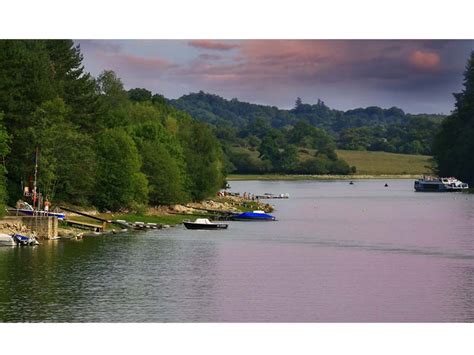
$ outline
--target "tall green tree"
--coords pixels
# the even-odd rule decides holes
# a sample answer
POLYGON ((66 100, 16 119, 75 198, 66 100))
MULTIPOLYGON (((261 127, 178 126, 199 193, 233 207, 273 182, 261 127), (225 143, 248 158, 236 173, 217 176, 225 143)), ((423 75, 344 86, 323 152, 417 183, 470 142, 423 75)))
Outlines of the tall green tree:
POLYGON ((177 138, 171 133, 157 120, 152 120, 133 127, 133 134, 138 150, 143 162, 142 171, 147 178, 149 189, 149 202, 154 205, 160 205, 182 203, 190 199, 187 190, 187 184, 186 167, 182 148, 177 138))
POLYGON ((188 118, 180 120, 180 126, 178 136, 183 147, 184 154, 188 179, 189 191, 193 200, 200 200, 213 195, 220 189, 223 184, 224 180, 222 152, 220 145, 209 126, 201 123, 195 122, 188 118))
POLYGON ((44 41, 28 40, 24 41, 0 40, 0 111, 4 112, 4 122, 8 133, 11 137, 11 153, 6 163, 6 168, 8 172, 8 195, 11 203, 15 202, 17 198, 21 196, 21 181, 28 177, 32 172, 34 161, 34 147, 32 148, 31 138, 26 132, 34 123, 33 113, 43 102, 54 98, 55 92, 50 60, 44 41))
POLYGON ((146 204, 148 195, 148 185, 146 177, 141 171, 141 160, 134 142, 124 129, 117 128, 112 129, 108 129, 98 136, 97 143, 97 153, 98 161, 96 185, 94 200, 95 204, 99 209, 104 210, 117 211, 123 208, 132 208, 138 205, 146 204))
POLYGON ((6 157, 10 150, 9 149, 10 137, 9 137, 3 124, 3 119, 4 115, 3 112, 0 112, 0 217, 4 215, 5 211, 5 204, 7 200, 6 172, 5 161, 6 157))
POLYGON ((99 114, 100 118, 98 123, 102 128, 125 127, 129 122, 129 107, 130 103, 127 92, 125 90, 122 82, 115 72, 108 70, 104 70, 98 77, 96 81, 97 89, 99 96, 99 114))
POLYGON ((433 148, 435 161, 436 161, 439 175, 446 176, 455 176, 462 180, 474 185, 474 50, 467 63, 466 69, 464 73, 464 88, 461 93, 455 94, 455 108, 451 115, 442 123, 441 130, 437 136, 433 148))
POLYGON ((56 95, 62 98, 65 103, 69 108, 70 119, 72 123, 76 124, 79 129, 90 132, 95 129, 98 110, 98 98, 96 84, 95 80, 90 74, 86 72, 82 63, 83 57, 80 51, 80 46, 74 44, 73 40, 45 40, 45 46, 50 58, 53 83, 56 89, 56 95))

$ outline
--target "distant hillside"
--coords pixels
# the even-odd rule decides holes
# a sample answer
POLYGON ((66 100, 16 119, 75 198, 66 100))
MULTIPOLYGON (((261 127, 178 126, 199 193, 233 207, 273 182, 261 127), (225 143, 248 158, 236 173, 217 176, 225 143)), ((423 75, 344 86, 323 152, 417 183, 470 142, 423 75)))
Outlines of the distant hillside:
POLYGON ((416 115, 408 114, 396 107, 385 109, 375 106, 342 111, 329 108, 323 101, 318 100, 316 104, 305 104, 298 98, 293 109, 286 110, 271 106, 258 105, 240 101, 236 99, 227 100, 219 96, 202 92, 185 95, 178 99, 169 101, 173 106, 188 113, 196 119, 216 126, 219 135, 230 143, 243 145, 241 140, 253 135, 262 126, 285 130, 292 129, 299 121, 304 121, 315 127, 322 129, 331 135, 338 148, 353 150, 368 150, 393 152, 407 154, 431 154, 431 147, 434 136, 445 116, 433 114, 420 114, 416 115))

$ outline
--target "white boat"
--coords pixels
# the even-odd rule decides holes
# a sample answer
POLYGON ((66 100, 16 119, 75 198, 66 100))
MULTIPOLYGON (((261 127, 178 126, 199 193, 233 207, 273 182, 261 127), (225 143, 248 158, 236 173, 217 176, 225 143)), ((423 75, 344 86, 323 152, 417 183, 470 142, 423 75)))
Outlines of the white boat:
POLYGON ((16 244, 16 243, 11 235, 3 233, 0 233, 0 246, 15 246, 16 244))
POLYGON ((414 185, 415 191, 422 192, 447 192, 460 191, 468 189, 469 187, 467 183, 464 183, 457 179, 453 177, 424 177, 423 178, 415 181, 414 185))
POLYGON ((258 199, 287 199, 289 198, 289 194, 288 193, 280 194, 265 193, 262 195, 260 195, 254 196, 258 199))

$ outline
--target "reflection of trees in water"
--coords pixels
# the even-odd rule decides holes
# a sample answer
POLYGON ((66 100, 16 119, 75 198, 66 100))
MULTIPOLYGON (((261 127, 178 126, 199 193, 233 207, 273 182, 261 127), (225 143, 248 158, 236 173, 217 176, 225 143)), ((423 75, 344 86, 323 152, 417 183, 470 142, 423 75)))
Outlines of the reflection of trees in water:
POLYGON ((169 321, 209 319, 207 312, 212 308, 215 261, 215 247, 212 242, 182 240, 154 235, 150 232, 143 235, 89 238, 79 242, 45 242, 37 248, 16 248, 0 250, 0 321, 136 321, 169 321))

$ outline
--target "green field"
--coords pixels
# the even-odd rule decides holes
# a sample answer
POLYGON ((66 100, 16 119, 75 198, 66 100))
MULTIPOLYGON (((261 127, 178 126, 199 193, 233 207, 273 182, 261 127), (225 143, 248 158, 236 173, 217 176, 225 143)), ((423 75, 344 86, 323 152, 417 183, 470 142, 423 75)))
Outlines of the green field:
POLYGON ((348 164, 357 168, 357 175, 419 175, 432 173, 430 169, 431 163, 430 164, 431 156, 398 154, 383 152, 356 151, 340 150, 336 150, 339 157, 347 161, 348 164))
MULTIPOLYGON (((357 171, 355 176, 331 175, 301 175, 267 174, 263 175, 251 174, 247 175, 239 174, 230 174, 227 180, 288 180, 325 179, 364 178, 376 178, 380 177, 389 178, 413 178, 425 174, 433 174, 430 168, 431 164, 431 156, 401 154, 382 152, 360 151, 336 150, 338 156, 346 161, 351 166, 356 166, 357 171)), ((310 158, 314 152, 311 149, 306 152, 299 152, 299 159, 304 160, 310 158)), ((250 154, 258 154, 254 152, 250 154)))

